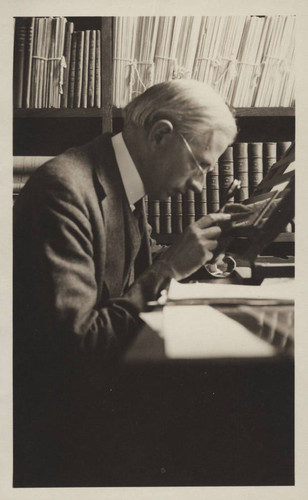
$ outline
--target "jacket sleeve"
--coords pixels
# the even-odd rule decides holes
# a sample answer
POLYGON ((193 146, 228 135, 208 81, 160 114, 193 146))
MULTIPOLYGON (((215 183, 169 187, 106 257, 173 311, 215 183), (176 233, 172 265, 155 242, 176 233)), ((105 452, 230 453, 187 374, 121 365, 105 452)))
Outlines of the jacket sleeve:
POLYGON ((32 189, 31 204, 31 245, 37 268, 37 304, 42 325, 41 331, 48 332, 53 342, 61 344, 66 348, 89 354, 94 353, 104 357, 115 351, 123 349, 135 335, 141 323, 139 312, 144 308, 146 301, 156 298, 160 290, 169 280, 168 271, 157 262, 142 274, 124 296, 105 300, 101 305, 97 301, 98 293, 96 280, 95 257, 93 247, 93 229, 84 195, 66 180, 53 177, 40 179, 39 189, 32 189))

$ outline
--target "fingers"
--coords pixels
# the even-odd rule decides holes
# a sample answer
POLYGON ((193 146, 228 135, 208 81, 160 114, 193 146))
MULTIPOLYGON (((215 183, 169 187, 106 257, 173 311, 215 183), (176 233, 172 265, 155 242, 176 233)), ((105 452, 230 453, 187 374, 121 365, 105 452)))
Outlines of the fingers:
POLYGON ((251 213, 253 210, 249 207, 245 205, 237 203, 227 203, 223 208, 223 213, 235 214, 236 213, 251 213))
POLYGON ((205 240, 206 239, 210 239, 208 240, 216 239, 220 238, 222 231, 221 227, 219 226, 212 226, 208 228, 203 229, 205 230, 201 233, 205 240))
POLYGON ((204 229, 214 225, 220 222, 231 220, 231 214, 218 213, 214 213, 205 216, 201 218, 195 223, 199 228, 204 229))
POLYGON ((208 250, 212 252, 212 251, 216 250, 216 249, 218 245, 218 244, 217 240, 209 240, 207 241, 205 246, 206 250, 208 250))

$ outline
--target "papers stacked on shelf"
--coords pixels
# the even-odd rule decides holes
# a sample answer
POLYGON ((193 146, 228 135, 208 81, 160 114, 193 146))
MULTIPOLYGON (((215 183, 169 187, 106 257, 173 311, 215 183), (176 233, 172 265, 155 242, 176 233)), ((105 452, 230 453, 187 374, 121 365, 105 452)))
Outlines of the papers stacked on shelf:
POLYGON ((201 16, 194 17, 167 16, 163 17, 115 17, 114 46, 114 105, 123 107, 135 96, 153 84, 177 78, 191 78, 208 83, 231 105, 238 107, 294 106, 294 50, 295 16, 201 16))

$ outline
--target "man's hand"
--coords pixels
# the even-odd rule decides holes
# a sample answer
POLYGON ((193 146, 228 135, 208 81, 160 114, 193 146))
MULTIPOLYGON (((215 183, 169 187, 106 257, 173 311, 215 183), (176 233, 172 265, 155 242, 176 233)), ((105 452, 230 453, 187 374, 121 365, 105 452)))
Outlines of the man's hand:
POLYGON ((249 206, 239 203, 227 203, 221 210, 222 213, 237 214, 242 214, 244 215, 252 213, 253 210, 252 210, 251 206, 249 206))
POLYGON ((220 224, 224 225, 231 220, 231 214, 215 213, 203 217, 197 221, 189 225, 170 248, 164 252, 163 256, 159 261, 165 263, 170 269, 174 278, 180 280, 188 276, 199 269, 202 265, 212 260, 218 245, 218 241, 222 234, 222 230, 220 224))

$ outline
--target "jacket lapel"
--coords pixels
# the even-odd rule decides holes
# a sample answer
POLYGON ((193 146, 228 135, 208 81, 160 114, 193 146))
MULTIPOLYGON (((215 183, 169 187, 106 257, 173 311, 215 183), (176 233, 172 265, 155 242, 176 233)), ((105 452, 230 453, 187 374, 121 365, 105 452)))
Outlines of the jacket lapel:
MULTIPOLYGON (((97 179, 102 189, 103 194, 100 201, 105 230, 105 259, 104 280, 112 297, 121 295, 140 247, 141 237, 139 222, 131 210, 124 189, 111 142, 111 134, 95 138, 96 161, 94 162, 97 179)), ((144 227, 144 219, 140 225, 144 227)))

